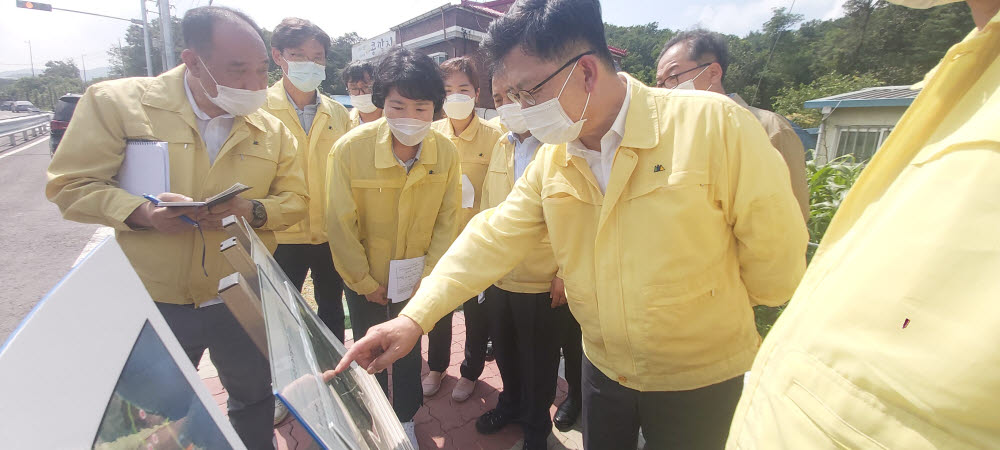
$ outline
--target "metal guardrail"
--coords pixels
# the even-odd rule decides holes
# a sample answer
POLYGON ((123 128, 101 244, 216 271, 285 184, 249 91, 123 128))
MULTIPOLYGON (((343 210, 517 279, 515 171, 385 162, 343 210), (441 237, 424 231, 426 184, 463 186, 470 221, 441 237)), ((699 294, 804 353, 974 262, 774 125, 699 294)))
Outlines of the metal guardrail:
POLYGON ((45 123, 46 125, 51 119, 53 114, 47 113, 40 113, 26 116, 0 120, 0 139, 11 132, 21 131, 20 130, 45 123))
POLYGON ((26 127, 0 134, 0 146, 10 145, 10 147, 17 146, 19 137, 22 143, 26 143, 38 137, 49 135, 49 121, 46 120, 42 122, 30 125, 26 127))

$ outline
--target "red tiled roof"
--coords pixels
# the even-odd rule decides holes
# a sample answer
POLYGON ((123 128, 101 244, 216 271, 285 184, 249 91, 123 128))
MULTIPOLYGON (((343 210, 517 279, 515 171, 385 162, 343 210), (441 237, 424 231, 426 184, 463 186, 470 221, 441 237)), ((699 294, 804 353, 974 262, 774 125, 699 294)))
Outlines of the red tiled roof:
POLYGON ((608 45, 608 49, 610 50, 612 54, 623 57, 627 56, 628 52, 627 50, 608 45))
POLYGON ((502 3, 508 0, 503 0, 496 2, 483 3, 475 2, 467 0, 461 0, 461 6, 469 8, 486 14, 494 17, 498 17, 502 16, 504 12, 489 7, 489 3, 502 3))

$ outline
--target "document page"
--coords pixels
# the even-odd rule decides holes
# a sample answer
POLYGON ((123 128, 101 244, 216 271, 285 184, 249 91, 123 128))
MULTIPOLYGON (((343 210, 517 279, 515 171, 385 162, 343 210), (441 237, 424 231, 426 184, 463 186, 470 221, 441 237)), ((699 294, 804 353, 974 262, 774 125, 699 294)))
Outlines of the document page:
POLYGON ((402 260, 394 260, 390 261, 389 279, 387 288, 388 292, 388 298, 394 303, 398 303, 409 299, 413 295, 413 290, 421 279, 424 270, 425 256, 402 260))

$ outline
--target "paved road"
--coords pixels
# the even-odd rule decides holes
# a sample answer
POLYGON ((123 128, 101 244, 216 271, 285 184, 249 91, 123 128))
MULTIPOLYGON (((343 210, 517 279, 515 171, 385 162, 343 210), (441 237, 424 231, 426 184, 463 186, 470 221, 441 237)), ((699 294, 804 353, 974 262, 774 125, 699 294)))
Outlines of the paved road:
POLYGON ((56 206, 46 200, 44 194, 47 166, 50 160, 48 138, 41 138, 10 150, 0 146, 0 214, 4 224, 0 229, 0 327, 0 343, 4 342, 28 312, 69 270, 98 227, 63 220, 56 206))

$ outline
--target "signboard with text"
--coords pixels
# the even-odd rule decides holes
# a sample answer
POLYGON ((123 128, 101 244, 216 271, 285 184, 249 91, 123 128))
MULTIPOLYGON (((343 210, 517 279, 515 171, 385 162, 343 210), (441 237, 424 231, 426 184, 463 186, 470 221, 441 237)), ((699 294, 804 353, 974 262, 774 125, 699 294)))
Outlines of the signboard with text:
POLYGON ((352 46, 352 61, 365 60, 376 58, 386 53, 396 44, 395 39, 395 31, 389 31, 373 38, 361 42, 352 46))

